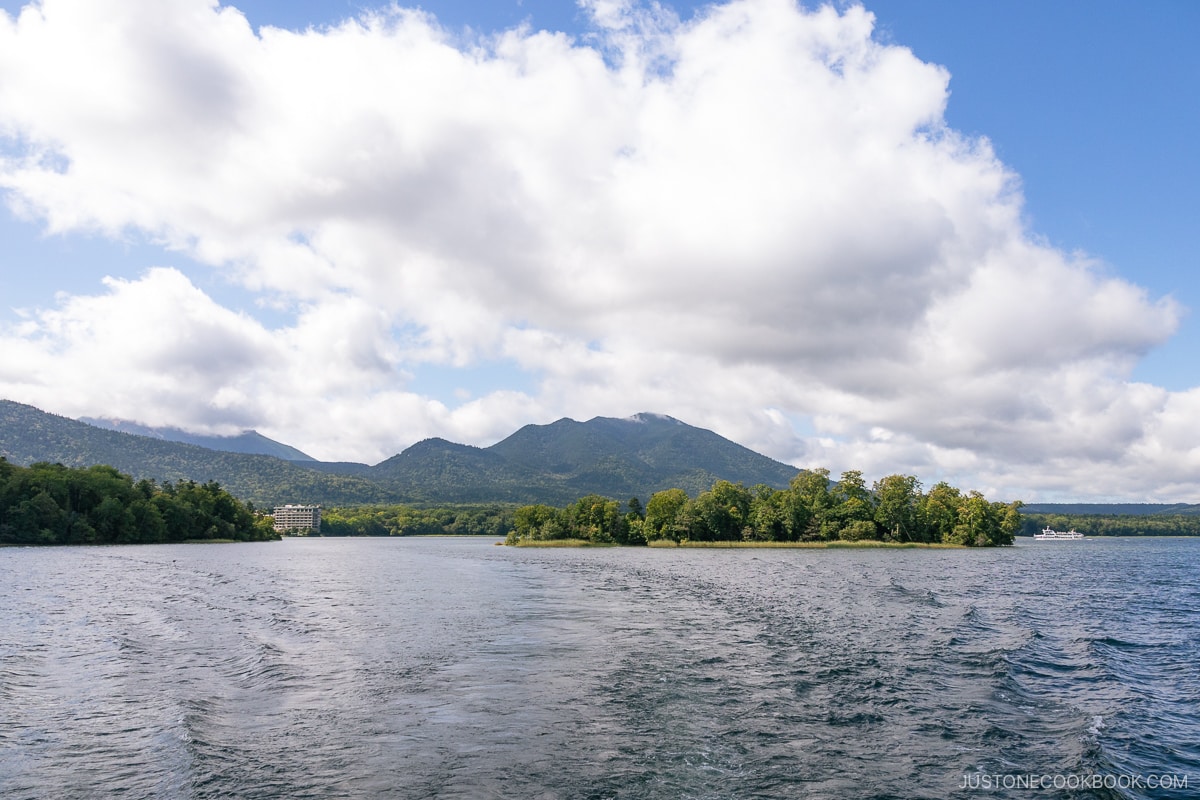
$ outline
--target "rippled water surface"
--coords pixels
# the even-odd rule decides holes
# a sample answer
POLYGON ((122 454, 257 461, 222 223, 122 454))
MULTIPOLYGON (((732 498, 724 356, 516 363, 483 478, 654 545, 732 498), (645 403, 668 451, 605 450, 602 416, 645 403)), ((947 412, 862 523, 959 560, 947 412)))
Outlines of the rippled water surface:
POLYGON ((1200 797, 1200 540, 1171 539, 1025 543, 1002 550, 786 550, 518 549, 493 546, 493 539, 296 539, 262 544, 0 550, 0 796, 7 798, 175 797, 190 798, 625 798, 1200 797), (1030 775, 1050 780, 1033 791, 1015 784, 1030 775), (1174 787, 1149 783, 1166 774, 1174 787))

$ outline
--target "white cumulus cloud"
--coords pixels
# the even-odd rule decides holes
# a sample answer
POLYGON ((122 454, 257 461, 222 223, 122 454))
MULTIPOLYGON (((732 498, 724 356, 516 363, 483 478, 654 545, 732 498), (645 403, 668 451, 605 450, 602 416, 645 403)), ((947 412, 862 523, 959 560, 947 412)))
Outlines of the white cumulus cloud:
POLYGON ((0 333, 0 394, 64 413, 117 416, 194 427, 254 427, 325 458, 377 460, 428 434, 486 444, 524 422, 661 410, 801 465, 942 477, 1005 496, 1175 499, 1200 476, 1196 436, 1186 423, 1196 397, 1128 382, 1133 364, 1174 332, 1182 310, 1078 255, 1056 251, 1023 226, 1019 182, 982 139, 964 137, 944 124, 950 73, 873 37, 873 16, 861 7, 807 11, 790 0, 730 0, 684 23, 660 5, 608 0, 582 2, 596 27, 584 40, 524 28, 463 42, 422 12, 391 6, 323 31, 252 30, 238 10, 205 0, 43 0, 0 24, 0 184, 9 206, 53 231, 145 236, 212 268, 292 317, 278 328, 221 307, 180 270, 136 265, 96 293, 60 297, 0 333), (414 376, 423 363, 469 369, 511 363, 533 378, 529 391, 494 386, 454 405, 426 394, 414 376))

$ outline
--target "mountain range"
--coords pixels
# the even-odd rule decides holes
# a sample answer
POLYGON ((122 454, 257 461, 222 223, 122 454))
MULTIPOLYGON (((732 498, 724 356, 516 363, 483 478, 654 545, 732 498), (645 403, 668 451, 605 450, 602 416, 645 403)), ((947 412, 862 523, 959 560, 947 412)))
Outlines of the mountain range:
POLYGON ((270 439, 255 431, 245 431, 238 435, 218 436, 196 434, 172 427, 151 427, 128 421, 113 419, 81 417, 79 421, 96 427, 175 442, 191 444, 219 451, 248 454, 271 455, 285 460, 298 461, 315 461, 312 457, 295 448, 270 439))
POLYGON ((645 413, 622 419, 598 417, 583 423, 564 418, 548 425, 528 425, 489 447, 474 447, 436 438, 421 441, 377 465, 315 461, 299 451, 250 431, 238 437, 197 437, 175 429, 153 429, 116 421, 74 420, 11 401, 0 400, 0 455, 20 465, 46 461, 72 466, 109 464, 137 479, 215 481, 238 497, 264 507, 287 503, 342 505, 366 503, 544 503, 562 505, 590 493, 622 500, 637 496, 644 501, 654 492, 676 486, 695 496, 719 479, 784 488, 799 471, 708 431, 667 416, 645 413))
MULTIPOLYGON (((597 417, 584 423, 565 418, 546 425, 528 425, 489 447, 474 447, 436 438, 423 440, 377 465, 317 461, 295 448, 251 431, 228 437, 201 436, 173 428, 154 428, 117 420, 74 420, 11 401, 0 400, 0 456, 23 466, 42 460, 77 467, 106 463, 137 479, 215 481, 238 497, 264 508, 289 502, 334 505, 401 503, 427 505, 469 503, 541 503, 563 505, 590 493, 622 500, 637 496, 645 502, 653 492, 678 486, 694 496, 719 479, 784 488, 798 470, 705 430, 664 415, 645 413, 622 419, 597 417)), ((1026 513, 1124 515, 1200 515, 1200 504, 1093 504, 1047 503, 1025 505, 1026 513)))

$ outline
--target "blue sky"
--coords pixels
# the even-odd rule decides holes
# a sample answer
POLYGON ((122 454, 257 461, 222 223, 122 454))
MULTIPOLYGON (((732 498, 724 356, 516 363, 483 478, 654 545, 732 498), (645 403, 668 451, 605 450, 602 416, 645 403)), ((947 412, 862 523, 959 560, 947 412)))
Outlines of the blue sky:
POLYGON ((323 458, 374 462, 430 434, 486 445, 523 423, 651 411, 669 413, 801 466, 911 473, 1026 499, 1190 500, 1200 466, 1190 421, 1199 401, 1200 289, 1190 222, 1200 204, 1200 168, 1187 138, 1197 128, 1200 7, 1192 3, 965 3, 935 0, 865 2, 874 24, 848 3, 821 14, 778 0, 665 6, 675 18, 624 0, 422 3, 434 23, 372 13, 372 2, 234 2, 248 26, 200 0, 158 5, 139 16, 119 4, 48 0, 16 23, 22 3, 0 0, 11 17, 0 56, 1 175, 0 394, 71 416, 110 416, 221 433, 251 427, 323 458), (157 58, 184 77, 166 95, 143 66, 157 58), (355 153, 396 170, 374 181, 355 153), (227 124, 206 98, 241 104, 227 124), (87 34, 108 13, 116 41, 87 34), (80 78, 15 78, 62 68, 80 78), (266 26, 309 33, 288 38, 263 34, 266 26), (197 152, 212 160, 210 169, 183 166, 197 152), (122 54, 149 42, 137 68, 122 54), (821 75, 829 51, 841 60, 821 75))
MULTIPOLYGON (((918 57, 948 66, 952 76, 947 122, 963 131, 989 136, 1002 159, 1021 175, 1030 226, 1058 247, 1083 250, 1105 261, 1113 270, 1159 294, 1173 294, 1190 309, 1200 308, 1200 251, 1191 232, 1200 202, 1200 159, 1194 158, 1192 132, 1200 122, 1200 105, 1192 99, 1200 83, 1200 58, 1193 39, 1200 26, 1200 5, 1183 0, 1134 4, 1118 2, 1044 2, 966 3, 941 0, 882 0, 869 4, 886 36, 913 49, 918 57)), ((1200 321, 1191 314, 1175 337, 1142 361, 1134 376, 1176 390, 1200 385, 1200 321)))

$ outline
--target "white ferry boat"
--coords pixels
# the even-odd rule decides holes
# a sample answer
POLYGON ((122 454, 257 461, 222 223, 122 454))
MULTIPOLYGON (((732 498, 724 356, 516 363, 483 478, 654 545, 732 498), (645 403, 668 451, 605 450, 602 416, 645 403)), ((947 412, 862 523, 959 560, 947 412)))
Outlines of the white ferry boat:
POLYGON ((1047 527, 1040 532, 1033 535, 1034 540, 1076 540, 1085 538, 1083 534, 1073 529, 1067 532, 1057 531, 1047 527))

